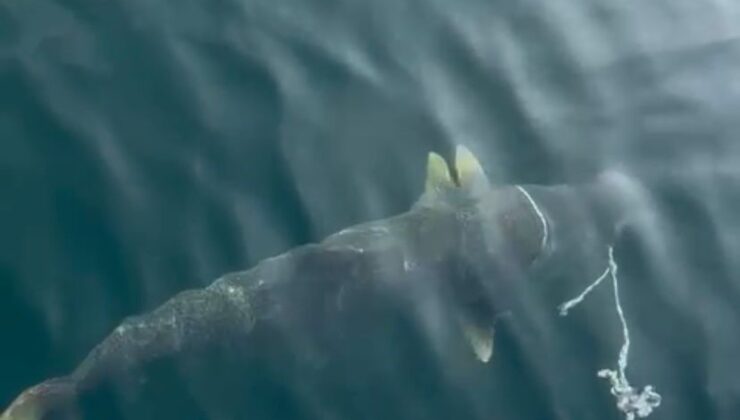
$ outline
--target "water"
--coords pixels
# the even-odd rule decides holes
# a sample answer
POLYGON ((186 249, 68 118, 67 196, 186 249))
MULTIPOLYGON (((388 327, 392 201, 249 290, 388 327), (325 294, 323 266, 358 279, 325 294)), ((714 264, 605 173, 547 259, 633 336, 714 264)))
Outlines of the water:
MULTIPOLYGON (((494 182, 551 184, 587 181, 604 169, 620 168, 649 186, 650 218, 640 231, 630 231, 615 244, 623 306, 633 335, 628 374, 635 386, 654 384, 664 399, 654 419, 734 419, 740 417, 738 280, 740 235, 740 155, 738 6, 724 1, 520 2, 413 0, 350 1, 77 1, 3 0, 0 4, 0 326, 0 406, 30 384, 67 372, 125 316, 150 310, 180 290, 203 286, 224 273, 247 268, 264 258, 355 224, 405 211, 422 191, 426 153, 432 149, 450 157, 455 144, 466 144, 478 154, 494 182)), ((534 352, 508 334, 496 349, 500 360, 480 374, 491 400, 452 403, 448 411, 528 418, 619 418, 605 382, 595 376, 596 369, 615 367, 621 336, 610 288, 603 285, 544 341, 553 345, 551 359, 527 360, 534 352)), ((434 388, 434 375, 394 389, 397 398, 435 406, 423 398, 458 395, 454 389, 434 388)), ((266 413, 284 403, 279 387, 263 399, 266 413)), ((367 402, 349 392, 336 396, 349 406, 367 402)), ((182 409, 165 415, 204 416, 186 403, 182 409)), ((305 406, 281 411, 282 418, 295 418, 305 406)), ((564 302, 581 289, 560 290, 564 302)))

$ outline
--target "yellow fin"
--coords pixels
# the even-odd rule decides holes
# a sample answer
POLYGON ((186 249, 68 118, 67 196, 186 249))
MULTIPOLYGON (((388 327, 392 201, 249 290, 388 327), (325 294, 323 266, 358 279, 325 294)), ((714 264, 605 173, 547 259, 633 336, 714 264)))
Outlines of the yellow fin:
POLYGON ((479 161, 476 157, 466 146, 458 145, 456 149, 455 162, 455 167, 458 182, 461 187, 472 189, 477 188, 483 188, 488 187, 488 181, 485 173, 479 161))
POLYGON ((428 156, 427 165, 427 174, 425 187, 425 191, 428 193, 436 192, 448 187, 453 187, 454 183, 451 176, 449 168, 443 157, 436 153, 430 152, 428 156))
POLYGON ((483 327, 467 320, 462 320, 461 322, 464 335, 475 355, 478 360, 484 363, 488 363, 492 358, 494 347, 494 327, 483 327))

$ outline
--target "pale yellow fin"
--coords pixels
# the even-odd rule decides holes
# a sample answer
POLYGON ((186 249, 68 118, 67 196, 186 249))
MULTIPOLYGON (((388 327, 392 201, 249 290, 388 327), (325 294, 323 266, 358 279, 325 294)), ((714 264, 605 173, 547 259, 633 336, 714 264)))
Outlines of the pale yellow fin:
POLYGON ((428 156, 427 165, 427 174, 425 187, 425 191, 428 193, 436 192, 449 187, 453 187, 454 183, 451 176, 449 168, 443 157, 436 153, 430 152, 428 156))
POLYGON ((6 411, 0 414, 0 420, 41 420, 44 412, 39 402, 42 398, 34 394, 32 390, 22 394, 8 407, 6 411))
POLYGON ((475 355, 478 360, 484 363, 488 363, 491 359, 493 355, 494 345, 494 327, 483 327, 466 320, 462 320, 461 322, 464 335, 475 355))
POLYGON ((488 179, 479 161, 476 157, 466 146, 458 145, 456 149, 455 162, 455 168, 457 175, 458 184, 462 187, 470 189, 484 188, 488 186, 488 179))
MULTIPOLYGON (((67 378, 54 378, 43 382, 26 390, 18 396, 4 412, 0 416, 0 420, 40 420, 47 417, 48 413, 60 408, 69 408, 70 403, 74 402, 76 396, 75 383, 67 378)), ((74 416, 70 418, 78 418, 74 416)))

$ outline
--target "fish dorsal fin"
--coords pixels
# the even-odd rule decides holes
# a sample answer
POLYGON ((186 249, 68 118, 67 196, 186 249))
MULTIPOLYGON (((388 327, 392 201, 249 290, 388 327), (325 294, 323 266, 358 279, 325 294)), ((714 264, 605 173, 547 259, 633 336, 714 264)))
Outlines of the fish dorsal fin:
POLYGON ((494 337, 495 331, 493 326, 482 326, 468 319, 461 319, 461 325, 465 338, 473 351, 473 352, 478 360, 484 363, 488 363, 491 359, 493 355, 494 345, 494 337))
POLYGON ((489 183, 487 177, 477 157, 465 146, 459 144, 456 148, 455 161, 455 168, 457 176, 457 180, 460 187, 473 191, 479 191, 489 188, 489 183))
POLYGON ((455 185, 452 179, 449 168, 444 158, 438 154, 431 151, 428 156, 427 165, 427 174, 425 186, 425 191, 428 193, 433 193, 438 192, 446 188, 454 187, 455 185))

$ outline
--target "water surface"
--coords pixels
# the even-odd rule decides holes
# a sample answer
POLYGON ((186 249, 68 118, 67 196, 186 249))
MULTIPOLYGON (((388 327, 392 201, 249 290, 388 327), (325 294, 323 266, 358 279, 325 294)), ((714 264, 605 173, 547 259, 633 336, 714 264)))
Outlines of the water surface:
MULTIPOLYGON (((248 268, 260 260, 353 224, 405 211, 421 193, 426 153, 432 149, 450 157, 455 144, 467 144, 481 159, 494 182, 551 184, 587 181, 603 170, 616 168, 641 180, 649 191, 650 222, 616 242, 623 304, 632 334, 629 375, 634 385, 654 384, 664 398, 653 419, 734 419, 740 417, 739 332, 740 170, 740 78, 739 7, 728 1, 669 0, 605 2, 386 0, 363 2, 348 0, 269 1, 255 0, 118 1, 4 0, 0 3, 0 330, 0 406, 30 384, 67 372, 126 315, 150 310, 181 289, 204 286, 225 272, 248 268)), ((490 400, 449 403, 448 410, 482 418, 620 418, 606 384, 594 376, 597 369, 614 366, 622 338, 609 287, 602 287, 568 318, 558 319, 551 359, 528 360, 526 345, 509 336, 497 351, 502 360, 483 371, 490 400)), ((430 394, 444 400, 454 389, 425 389, 423 377, 412 386, 392 388, 398 398, 424 408, 430 394)), ((331 418, 300 405, 282 410, 284 393, 278 385, 264 404, 283 418, 331 418)), ((119 413, 122 418, 205 418, 205 414, 184 403, 181 412, 119 413)), ((336 395, 349 406, 369 403, 351 393, 336 395)), ((420 409, 408 418, 428 418, 433 414, 420 409)), ((559 291, 565 301, 581 288, 559 291)), ((418 375, 412 366, 397 374, 418 375)))

